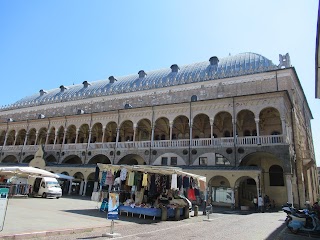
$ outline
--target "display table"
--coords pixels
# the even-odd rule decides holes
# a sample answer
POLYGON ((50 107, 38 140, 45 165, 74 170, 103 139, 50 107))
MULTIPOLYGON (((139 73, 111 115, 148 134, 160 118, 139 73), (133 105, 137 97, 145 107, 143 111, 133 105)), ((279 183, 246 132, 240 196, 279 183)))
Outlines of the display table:
POLYGON ((152 208, 134 207, 121 205, 120 207, 119 205, 119 211, 121 216, 121 213, 126 213, 127 215, 128 216, 130 212, 132 217, 135 214, 139 214, 139 218, 143 215, 145 219, 145 216, 151 216, 155 218, 156 217, 161 217, 161 209, 157 208, 152 208))

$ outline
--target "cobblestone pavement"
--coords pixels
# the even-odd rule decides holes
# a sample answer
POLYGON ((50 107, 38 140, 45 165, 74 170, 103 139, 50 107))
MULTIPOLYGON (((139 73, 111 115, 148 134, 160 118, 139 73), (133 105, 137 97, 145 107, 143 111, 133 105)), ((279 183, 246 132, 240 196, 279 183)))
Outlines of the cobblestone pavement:
MULTIPOLYGON (((307 240, 319 239, 320 236, 310 236, 307 234, 301 234, 295 235, 289 232, 284 223, 285 215, 282 211, 269 213, 258 213, 238 211, 233 211, 226 209, 214 208, 212 214, 210 214, 209 219, 199 211, 199 216, 177 221, 161 221, 146 217, 146 219, 140 218, 136 215, 134 217, 121 215, 119 220, 115 220, 114 232, 121 235, 117 239, 173 239, 249 239, 260 240, 258 239, 298 240, 309 239, 307 240)), ((10 199, 9 202, 4 229, 0 234, 0 239, 34 239, 45 240, 94 239, 108 239, 102 234, 110 234, 111 221, 106 219, 106 213, 100 212, 98 203, 90 201, 88 198, 74 197, 67 197, 60 199, 10 199)))

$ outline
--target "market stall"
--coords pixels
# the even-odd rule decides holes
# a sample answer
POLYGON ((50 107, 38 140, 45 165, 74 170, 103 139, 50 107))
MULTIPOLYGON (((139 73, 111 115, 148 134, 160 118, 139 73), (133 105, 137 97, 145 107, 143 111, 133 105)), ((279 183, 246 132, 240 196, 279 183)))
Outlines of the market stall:
POLYGON ((201 176, 182 171, 182 169, 177 167, 157 166, 135 165, 122 165, 102 164, 98 163, 97 165, 100 170, 99 179, 99 191, 94 193, 102 198, 107 198, 109 192, 118 192, 120 201, 119 213, 129 216, 137 215, 140 217, 150 216, 154 218, 159 217, 163 220, 170 218, 180 219, 189 217, 189 211, 192 206, 189 200, 195 200, 201 193, 205 192, 206 181, 206 177, 201 176))

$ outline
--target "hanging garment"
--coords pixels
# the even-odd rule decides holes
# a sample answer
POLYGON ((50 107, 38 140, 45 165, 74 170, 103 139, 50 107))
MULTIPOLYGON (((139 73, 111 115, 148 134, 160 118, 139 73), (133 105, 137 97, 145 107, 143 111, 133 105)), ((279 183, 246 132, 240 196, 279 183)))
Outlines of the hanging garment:
POLYGON ((129 172, 128 179, 128 184, 126 185, 130 186, 134 186, 134 179, 135 173, 133 172, 129 172))
POLYGON ((123 168, 121 170, 120 177, 121 181, 122 181, 126 180, 127 174, 127 169, 123 168))
POLYGON ((103 170, 100 184, 100 186, 105 186, 106 179, 107 173, 108 172, 104 171, 103 170))
POLYGON ((149 191, 150 196, 152 196, 156 194, 157 192, 156 182, 156 178, 155 174, 152 174, 150 178, 150 182, 149 191))
POLYGON ((183 178, 183 188, 189 188, 190 184, 190 180, 189 177, 185 176, 183 178))
POLYGON ((145 173, 143 175, 142 185, 143 187, 147 187, 148 183, 148 175, 149 174, 145 173))
POLYGON ((157 193, 161 193, 162 192, 161 179, 161 178, 160 174, 155 174, 155 178, 156 190, 157 193))
POLYGON ((188 199, 192 201, 196 201, 195 192, 196 191, 192 188, 188 189, 188 199))
POLYGON ((195 188, 194 187, 195 196, 200 196, 200 192, 199 189, 195 188))
POLYGON ((180 189, 182 185, 182 178, 183 178, 180 174, 177 179, 177 187, 180 189))
POLYGON ((141 172, 137 172, 135 175, 135 185, 137 186, 137 190, 140 191, 142 186, 142 174, 141 172))
POLYGON ((113 178, 113 172, 112 171, 108 171, 107 173, 106 180, 106 185, 112 186, 113 184, 114 179, 113 178))
POLYGON ((161 189, 160 193, 161 193, 165 192, 167 184, 167 176, 166 175, 162 175, 161 178, 161 189))
POLYGON ((178 188, 177 183, 177 174, 172 174, 171 183, 171 189, 177 189, 178 188))

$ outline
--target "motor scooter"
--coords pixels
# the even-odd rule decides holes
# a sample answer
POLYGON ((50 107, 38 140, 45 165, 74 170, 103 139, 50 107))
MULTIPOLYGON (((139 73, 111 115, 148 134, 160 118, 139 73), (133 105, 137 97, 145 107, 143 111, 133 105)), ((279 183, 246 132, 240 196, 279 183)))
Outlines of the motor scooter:
POLYGON ((318 218, 315 212, 312 212, 306 211, 306 214, 305 212, 306 217, 300 217, 294 216, 294 220, 292 217, 292 219, 288 221, 287 226, 291 232, 295 234, 299 232, 299 231, 316 233, 320 233, 320 223, 318 218))
POLYGON ((307 217, 308 216, 304 213, 308 210, 304 209, 305 210, 299 210, 293 207, 292 204, 288 203, 284 205, 282 205, 282 209, 287 215, 285 221, 287 225, 290 220, 294 219, 298 221, 306 221, 303 219, 307 217))

